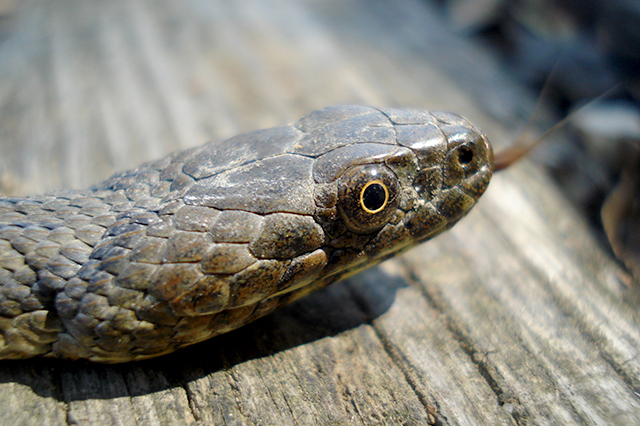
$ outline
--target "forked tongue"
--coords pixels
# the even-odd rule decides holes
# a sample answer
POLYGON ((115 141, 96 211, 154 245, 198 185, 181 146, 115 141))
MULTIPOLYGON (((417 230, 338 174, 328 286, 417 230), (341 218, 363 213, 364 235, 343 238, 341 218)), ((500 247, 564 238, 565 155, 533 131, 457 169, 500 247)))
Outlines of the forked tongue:
MULTIPOLYGON (((562 127, 572 119, 577 114, 581 111, 599 101, 609 96, 618 89, 620 85, 617 85, 573 111, 564 118, 545 131, 539 136, 531 140, 527 140, 527 130, 523 131, 514 144, 507 148, 495 154, 494 159, 494 171, 500 171, 510 166, 525 156, 540 143, 550 135, 562 127)), ((535 109, 537 110, 540 105, 540 101, 543 97, 548 87, 547 84, 545 84, 535 109)), ((531 126, 531 119, 527 127, 531 126)))

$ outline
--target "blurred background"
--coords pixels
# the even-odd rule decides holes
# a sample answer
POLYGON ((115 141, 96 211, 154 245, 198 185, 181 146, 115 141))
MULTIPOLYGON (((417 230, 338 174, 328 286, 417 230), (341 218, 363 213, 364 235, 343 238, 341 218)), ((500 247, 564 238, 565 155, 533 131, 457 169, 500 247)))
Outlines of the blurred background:
POLYGON ((497 56, 510 73, 533 92, 541 94, 545 106, 558 119, 570 115, 569 125, 563 130, 567 137, 558 139, 538 150, 534 157, 547 166, 567 197, 585 214, 599 237, 638 278, 640 274, 640 3, 634 0, 439 0, 438 4, 442 13, 459 33, 478 41, 497 56), (604 94, 603 99, 593 100, 604 94))
POLYGON ((253 0, 231 5, 218 1, 192 0, 180 2, 166 0, 122 2, 0 0, 0 194, 12 195, 42 192, 68 187, 79 188, 166 153, 249 130, 292 122, 311 110, 334 103, 357 103, 381 106, 409 106, 456 111, 476 122, 503 148, 529 125, 531 138, 569 114, 571 122, 530 156, 547 167, 566 196, 585 215, 599 239, 636 277, 640 276, 640 4, 637 0, 495 0, 319 1, 253 0), (543 107, 535 113, 533 107, 544 86, 543 107), (575 111, 606 92, 607 97, 575 111), (497 120, 506 130, 492 126, 497 120))

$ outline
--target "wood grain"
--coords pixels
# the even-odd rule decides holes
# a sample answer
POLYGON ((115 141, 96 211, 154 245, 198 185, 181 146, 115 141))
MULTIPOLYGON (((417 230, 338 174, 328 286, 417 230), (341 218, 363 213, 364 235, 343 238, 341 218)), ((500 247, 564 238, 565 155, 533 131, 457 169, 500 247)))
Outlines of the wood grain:
MULTIPOLYGON (((277 425, 312 424, 423 424, 456 425, 497 424, 640 424, 640 328, 637 287, 600 247, 581 220, 540 169, 526 162, 498 175, 475 210, 449 232, 395 260, 330 287, 239 330, 155 360, 111 366, 49 360, 5 361, 0 366, 0 424, 78 425, 179 424, 277 425)), ((119 171, 174 151, 254 129, 291 123, 310 111, 331 104, 351 103, 380 106, 404 106, 455 111, 474 121, 501 147, 507 143, 532 106, 532 99, 503 73, 488 53, 449 31, 438 11, 420 0, 349 0, 150 1, 24 0, 0 18, 0 193, 25 194, 89 185, 119 171)))

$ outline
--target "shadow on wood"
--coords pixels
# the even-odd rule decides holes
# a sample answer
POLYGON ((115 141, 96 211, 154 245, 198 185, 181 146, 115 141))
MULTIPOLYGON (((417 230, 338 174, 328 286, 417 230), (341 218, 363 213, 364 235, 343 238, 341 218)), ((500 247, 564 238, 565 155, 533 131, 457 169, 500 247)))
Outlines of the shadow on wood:
POLYGON ((392 277, 379 268, 374 268, 361 274, 366 280, 355 277, 330 286, 281 309, 239 329, 158 358, 130 363, 109 365, 80 361, 75 362, 51 359, 34 359, 4 362, 0 369, 0 383, 18 383, 29 387, 40 397, 51 397, 64 402, 92 399, 106 399, 149 394, 172 387, 183 387, 185 383, 204 377, 221 370, 228 370, 247 361, 265 357, 324 338, 331 337, 364 324, 370 324, 393 304, 396 291, 408 285, 398 277, 392 277))

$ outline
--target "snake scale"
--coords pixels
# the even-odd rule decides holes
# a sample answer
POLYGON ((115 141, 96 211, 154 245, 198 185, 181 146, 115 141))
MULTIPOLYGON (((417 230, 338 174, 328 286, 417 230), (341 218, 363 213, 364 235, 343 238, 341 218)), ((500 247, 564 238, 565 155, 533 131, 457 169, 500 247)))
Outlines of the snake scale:
POLYGON ((41 196, 0 198, 0 358, 13 359, 39 356, 113 363, 156 357, 239 327, 313 291, 391 257, 446 230, 466 214, 487 187, 493 171, 493 151, 485 135, 465 119, 455 114, 406 109, 379 109, 356 106, 337 106, 315 111, 293 125, 257 131, 178 152, 114 176, 85 190, 57 192, 41 196))

